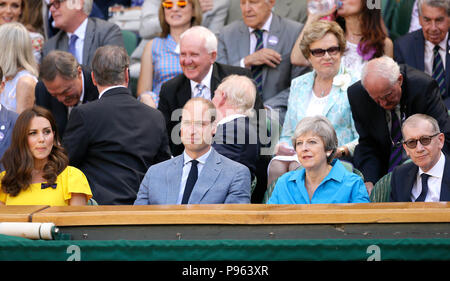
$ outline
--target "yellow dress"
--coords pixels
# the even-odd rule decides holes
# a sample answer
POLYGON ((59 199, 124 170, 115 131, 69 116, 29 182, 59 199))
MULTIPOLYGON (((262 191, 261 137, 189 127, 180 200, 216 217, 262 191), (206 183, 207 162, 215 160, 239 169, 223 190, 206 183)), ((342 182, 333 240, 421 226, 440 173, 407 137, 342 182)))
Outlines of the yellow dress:
MULTIPOLYGON (((73 193, 77 193, 86 194, 87 200, 88 200, 92 197, 92 193, 85 175, 78 169, 68 165, 64 171, 59 174, 56 180, 56 188, 49 187, 42 189, 42 183, 33 183, 25 190, 20 191, 18 195, 14 197, 9 194, 4 193, 0 187, 0 201, 7 205, 39 205, 62 206, 68 206, 73 193)), ((4 176, 5 172, 0 173, 0 179, 4 176)))

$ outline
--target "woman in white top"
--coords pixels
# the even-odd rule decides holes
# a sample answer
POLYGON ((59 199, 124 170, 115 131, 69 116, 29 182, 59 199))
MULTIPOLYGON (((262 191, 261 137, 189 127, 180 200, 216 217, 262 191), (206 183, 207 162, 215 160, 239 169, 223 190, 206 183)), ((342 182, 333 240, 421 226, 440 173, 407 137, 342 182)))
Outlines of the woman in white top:
POLYGON ((287 110, 280 139, 275 149, 276 156, 272 160, 268 167, 269 173, 268 184, 283 174, 298 167, 299 161, 290 141, 297 125, 304 117, 320 115, 326 117, 331 123, 336 131, 338 142, 337 157, 351 157, 359 137, 355 128, 347 95, 347 88, 359 79, 342 65, 342 55, 345 49, 346 42, 342 28, 334 21, 319 20, 311 24, 304 29, 304 36, 300 44, 300 49, 312 66, 313 71, 293 79, 291 84, 287 110))
MULTIPOLYGON (((345 33, 345 38, 347 42, 347 47, 342 58, 342 62, 345 67, 360 78, 361 70, 365 63, 372 58, 379 57, 386 55, 393 58, 393 44, 391 39, 387 37, 387 31, 384 25, 381 15, 381 10, 374 7, 369 7, 367 0, 341 0, 339 7, 334 7, 330 10, 326 12, 317 14, 309 14, 303 30, 309 25, 324 17, 334 20, 339 23, 345 33)), ((293 48, 291 55, 292 64, 303 66, 310 65, 307 59, 303 55, 299 48, 293 48)), ((299 45, 303 36, 303 31, 297 39, 296 45, 299 45)))
POLYGON ((31 39, 27 30, 21 23, 15 22, 10 23, 6 23, 0 26, 0 64, 4 74, 3 79, 5 82, 5 89, 0 95, 0 102, 10 110, 14 111, 20 114, 23 110, 33 106, 35 98, 34 93, 34 89, 37 82, 38 71, 36 61, 32 51, 31 39))

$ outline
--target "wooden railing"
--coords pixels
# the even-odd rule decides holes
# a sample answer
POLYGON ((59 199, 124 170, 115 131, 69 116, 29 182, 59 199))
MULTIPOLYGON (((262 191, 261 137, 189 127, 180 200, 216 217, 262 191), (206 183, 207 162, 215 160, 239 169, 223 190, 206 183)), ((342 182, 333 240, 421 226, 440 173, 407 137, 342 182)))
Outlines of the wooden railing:
POLYGON ((377 203, 353 204, 286 205, 243 204, 227 205, 165 205, 143 206, 77 206, 60 207, 38 206, 14 206, 0 207, 0 222, 52 222, 58 226, 103 225, 147 225, 188 224, 233 224, 246 225, 295 224, 324 224, 379 223, 441 223, 450 222, 450 203, 444 202, 437 203, 377 203))

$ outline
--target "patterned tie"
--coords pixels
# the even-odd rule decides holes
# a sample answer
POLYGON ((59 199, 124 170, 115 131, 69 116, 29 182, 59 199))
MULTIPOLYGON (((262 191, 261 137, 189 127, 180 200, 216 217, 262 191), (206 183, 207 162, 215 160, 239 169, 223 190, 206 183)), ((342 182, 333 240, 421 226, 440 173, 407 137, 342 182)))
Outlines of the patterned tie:
MULTIPOLYGON (((251 69, 253 77, 256 83, 257 89, 260 94, 262 93, 262 71, 263 65, 260 65, 256 66, 252 66, 251 69)), ((255 30, 253 31, 256 37, 257 41, 254 52, 256 52, 262 49, 263 49, 263 30, 255 30)))
POLYGON ((421 173, 422 186, 422 190, 419 196, 416 200, 415 202, 424 202, 427 194, 428 192, 428 179, 430 176, 430 175, 423 173, 422 175, 421 173))
POLYGON ((69 44, 69 51, 77 60, 79 63, 79 59, 77 58, 76 51, 76 41, 78 38, 78 36, 74 34, 73 33, 70 37, 69 44))
POLYGON ((182 204, 187 204, 188 202, 194 186, 197 180, 198 176, 198 170, 197 166, 198 162, 197 160, 191 160, 191 168, 187 179, 183 196, 182 200, 182 204))
POLYGON ((389 165, 388 172, 391 172, 395 166, 399 165, 401 161, 402 157, 402 146, 397 144, 401 141, 402 134, 401 136, 401 131, 400 122, 396 113, 395 114, 395 110, 391 110, 391 133, 392 149, 389 160, 389 165))
POLYGON ((445 97, 446 95, 445 73, 441 56, 439 53, 439 49, 440 49, 439 45, 435 45, 433 52, 434 54, 433 65, 432 76, 438 83, 441 95, 441 96, 445 97))
POLYGON ((203 97, 203 90, 204 90, 206 86, 202 84, 197 84, 196 87, 197 92, 194 97, 203 97))

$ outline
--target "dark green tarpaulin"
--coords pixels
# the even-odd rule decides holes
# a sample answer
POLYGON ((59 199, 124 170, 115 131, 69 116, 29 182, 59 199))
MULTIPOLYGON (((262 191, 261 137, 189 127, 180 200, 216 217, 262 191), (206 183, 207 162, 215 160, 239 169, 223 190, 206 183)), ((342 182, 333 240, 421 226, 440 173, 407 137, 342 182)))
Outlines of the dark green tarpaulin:
POLYGON ((131 240, 93 241, 66 240, 62 241, 35 241, 22 238, 0 235, 0 261, 63 261, 70 260, 93 261, 222 261, 232 260, 237 261, 353 261, 378 260, 450 260, 450 239, 339 239, 317 240, 182 240, 178 241, 168 240, 141 241, 131 240))

